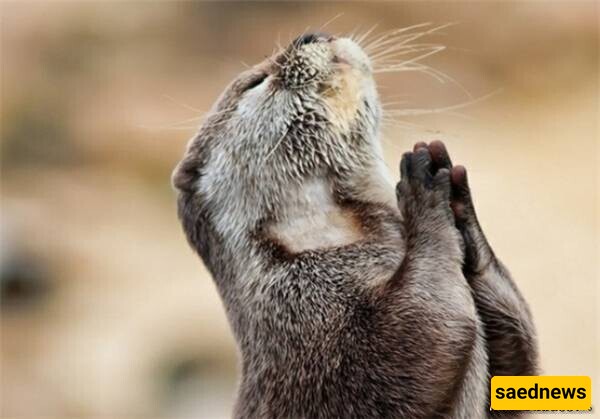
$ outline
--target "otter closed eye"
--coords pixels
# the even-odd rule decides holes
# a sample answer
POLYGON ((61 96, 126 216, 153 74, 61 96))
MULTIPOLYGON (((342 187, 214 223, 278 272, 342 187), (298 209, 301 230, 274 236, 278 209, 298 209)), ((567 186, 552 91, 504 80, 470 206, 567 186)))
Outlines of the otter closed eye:
POLYGON ((245 90, 250 90, 258 86, 264 82, 268 76, 267 74, 263 74, 258 76, 253 79, 246 85, 245 90))
MULTIPOLYGON (((403 157, 401 179, 394 192, 379 141, 381 110, 370 58, 354 39, 314 33, 302 35, 278 53, 240 75, 227 88, 193 140, 172 178, 178 194, 178 213, 188 239, 210 271, 219 290, 241 353, 242 374, 234 416, 238 418, 269 417, 315 418, 426 417, 481 418, 487 415, 487 376, 535 373, 536 353, 533 328, 527 308, 518 290, 491 250, 477 222, 465 176, 459 180, 442 143, 419 144, 403 157), (464 207, 457 218, 450 208, 464 207)), ((374 43, 389 43, 393 38, 382 37, 374 43)))

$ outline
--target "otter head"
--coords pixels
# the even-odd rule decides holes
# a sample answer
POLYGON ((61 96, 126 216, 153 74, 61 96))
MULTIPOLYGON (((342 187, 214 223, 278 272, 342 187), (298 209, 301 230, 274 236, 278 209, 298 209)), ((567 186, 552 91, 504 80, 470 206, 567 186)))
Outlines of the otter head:
POLYGON ((278 216, 279 209, 302 183, 313 178, 331 179, 340 189, 351 191, 353 179, 359 184, 370 170, 380 167, 381 159, 378 137, 380 106, 374 82, 369 58, 353 40, 321 34, 309 34, 297 38, 288 47, 243 73, 229 85, 209 114, 197 135, 189 144, 185 157, 174 172, 173 183, 180 193, 180 214, 191 210, 184 205, 201 206, 209 212, 220 233, 247 231, 263 219, 278 216))

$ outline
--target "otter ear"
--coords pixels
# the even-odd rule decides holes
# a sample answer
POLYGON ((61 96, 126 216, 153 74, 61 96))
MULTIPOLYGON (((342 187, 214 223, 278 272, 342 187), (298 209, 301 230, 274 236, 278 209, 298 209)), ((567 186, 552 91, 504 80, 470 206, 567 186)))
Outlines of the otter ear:
POLYGON ((188 192, 193 190, 195 184, 200 175, 200 161, 194 158, 186 157, 176 166, 171 177, 171 181, 174 188, 180 191, 184 191, 188 192))

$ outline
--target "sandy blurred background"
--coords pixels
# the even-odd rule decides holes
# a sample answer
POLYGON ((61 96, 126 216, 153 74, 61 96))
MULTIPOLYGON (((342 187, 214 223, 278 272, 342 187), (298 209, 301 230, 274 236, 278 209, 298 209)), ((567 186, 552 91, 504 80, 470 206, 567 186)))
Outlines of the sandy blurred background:
POLYGON ((456 162, 468 166, 481 221, 495 249, 510 269, 531 305, 537 323, 545 374, 598 376, 597 274, 598 118, 598 3, 559 2, 345 3, 149 3, 143 2, 1 3, 1 156, 2 160, 1 247, 1 417, 6 418, 130 418, 227 417, 232 406, 237 372, 235 347, 212 281, 186 243, 177 220, 169 176, 201 117, 225 86, 240 70, 270 54, 276 42, 285 43, 309 27, 317 28, 338 15, 325 29, 334 33, 363 32, 378 22, 376 32, 424 22, 458 23, 427 39, 450 48, 425 61, 456 80, 443 83, 420 73, 394 73, 378 79, 383 102, 407 101, 401 107, 439 110, 429 115, 402 118, 385 128, 386 159, 395 176, 400 154, 418 140, 445 139, 456 162), (459 109, 441 112, 439 108, 472 102, 465 90, 475 99, 493 95, 459 109))

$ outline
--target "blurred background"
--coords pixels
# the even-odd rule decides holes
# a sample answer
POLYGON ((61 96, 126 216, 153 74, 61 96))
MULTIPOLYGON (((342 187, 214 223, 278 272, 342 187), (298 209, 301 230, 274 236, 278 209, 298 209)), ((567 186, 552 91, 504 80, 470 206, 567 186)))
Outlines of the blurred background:
POLYGON ((442 82, 422 73, 391 73, 377 78, 382 99, 394 109, 433 110, 426 115, 388 117, 383 138, 386 160, 395 178, 400 154, 418 140, 446 140, 455 162, 467 165, 482 225, 496 251, 510 269, 531 306, 537 324, 545 375, 598 375, 598 178, 598 2, 528 2, 292 3, 95 2, 1 3, 1 10, 1 359, 1 417, 6 418, 133 418, 229 417, 234 398, 237 373, 236 349, 216 291, 201 262, 188 247, 177 219, 170 174, 201 119, 227 83, 249 64, 255 63, 305 30, 321 28, 335 34, 361 33, 378 24, 373 34, 418 23, 457 23, 426 38, 449 48, 424 62, 449 76, 442 82))

